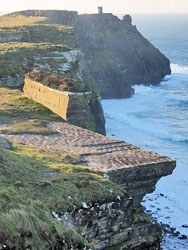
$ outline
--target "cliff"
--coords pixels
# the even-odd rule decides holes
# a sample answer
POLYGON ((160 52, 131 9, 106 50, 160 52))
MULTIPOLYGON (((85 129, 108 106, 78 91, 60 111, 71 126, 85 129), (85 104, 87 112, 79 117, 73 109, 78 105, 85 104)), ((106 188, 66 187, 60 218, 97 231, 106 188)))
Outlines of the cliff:
MULTIPOLYGON (((161 234, 161 228, 145 212, 140 203, 144 195, 153 191, 158 180, 163 176, 171 174, 176 165, 175 161, 166 157, 134 146, 119 140, 106 137, 88 130, 65 123, 58 117, 43 106, 23 96, 22 91, 0 88, 0 133, 5 139, 0 139, 0 172, 2 180, 0 184, 0 249, 91 249, 139 249, 155 250, 160 248, 161 234), (2 145, 7 148, 12 150, 1 149, 2 145)), ((89 126, 95 124, 95 131, 104 132, 104 119, 95 78, 98 82, 100 91, 104 98, 130 96, 132 92, 131 85, 140 80, 149 81, 155 84, 166 74, 170 72, 168 66, 169 62, 144 39, 131 24, 131 20, 128 16, 122 21, 110 14, 78 16, 76 12, 58 11, 35 11, 19 12, 19 18, 14 14, 6 16, 0 23, 0 35, 2 34, 0 49, 1 68, 0 73, 1 86, 22 86, 25 74, 35 67, 46 67, 51 73, 56 86, 56 77, 62 75, 63 87, 67 87, 65 79, 69 79, 78 85, 87 89, 87 96, 83 98, 85 91, 81 92, 62 93, 57 100, 59 90, 50 89, 49 95, 41 101, 42 94, 49 88, 25 76, 25 91, 33 98, 40 102, 48 103, 53 108, 58 108, 62 99, 65 106, 72 97, 72 106, 69 114, 61 107, 65 120, 72 112, 77 112, 74 123, 84 127, 80 122, 85 122, 86 118, 82 113, 90 114, 89 126), (75 37, 86 46, 84 57, 75 37), (128 44, 127 50, 124 54, 120 48, 124 44, 124 40, 128 44), (154 67, 153 75, 150 62, 158 63, 159 69, 154 67), (60 42, 73 43, 74 49, 64 45, 60 42), (72 24, 74 28, 64 26, 59 24, 72 24), (152 56, 146 56, 147 52, 152 52, 152 56), (80 108, 76 103, 85 104, 80 108), (141 63, 146 57, 149 61, 141 63), (91 30, 83 31, 84 27, 91 30), (9 20, 8 24, 2 27, 9 20)))
POLYGON ((132 85, 137 84, 158 84, 162 80, 164 76, 171 73, 169 60, 147 40, 143 37, 132 23, 131 17, 127 15, 121 20, 117 17, 111 14, 99 14, 79 15, 75 12, 70 12, 68 15, 66 11, 53 11, 44 11, 33 10, 29 11, 24 11, 19 13, 28 16, 30 15, 47 17, 50 23, 72 25, 76 28, 77 41, 78 40, 85 55, 85 62, 86 62, 90 73, 97 83, 101 97, 104 98, 117 98, 130 97, 133 93, 132 85))
POLYGON ((77 32, 77 37, 83 49, 90 72, 96 81, 102 98, 122 98, 131 96, 133 92, 131 85, 138 84, 158 84, 164 76, 171 73, 169 60, 147 40, 139 33, 135 26, 132 26, 130 18, 127 22, 125 17, 122 21, 111 14, 97 14, 95 15, 80 15, 76 26, 77 32))
MULTIPOLYGON (((35 67, 45 67, 53 73, 56 74, 63 74, 73 79, 78 82, 78 84, 82 83, 87 89, 91 93, 89 102, 80 114, 84 114, 85 110, 89 108, 88 114, 84 127, 88 128, 100 133, 105 134, 105 121, 103 111, 100 102, 100 98, 97 89, 96 83, 90 75, 83 59, 83 55, 81 50, 78 46, 76 39, 75 28, 68 26, 50 24, 48 20, 44 17, 24 16, 20 14, 10 14, 0 18, 0 76, 0 86, 15 87, 19 87, 24 85, 25 74, 31 71, 35 67)), ((73 124, 80 125, 85 118, 80 116, 75 117, 73 124)), ((62 20, 71 20, 68 16, 75 16, 75 13, 65 12, 66 18, 64 15, 62 20)), ((71 118, 69 121, 73 121, 71 118)))
POLYGON ((1 122, 0 129, 0 151, 0 172, 2 180, 0 184, 0 248, 5 249, 49 249, 96 249, 109 249, 125 250, 129 249, 148 250, 160 249, 161 229, 144 210, 140 203, 144 195, 153 191, 158 180, 163 176, 171 174, 176 165, 175 161, 166 157, 134 146, 119 140, 107 137, 79 127, 60 121, 40 105, 24 97, 21 91, 0 88, 0 118, 1 122), (36 130, 37 123, 32 125, 30 119, 38 120, 38 125, 42 130, 36 130), (51 134, 46 134, 44 127, 44 121, 51 134), (24 121, 28 127, 23 128, 24 121), (1 147, 12 149, 7 151, 1 147), (18 126, 15 132, 15 122, 18 126), (28 124, 35 126, 29 128, 28 124))

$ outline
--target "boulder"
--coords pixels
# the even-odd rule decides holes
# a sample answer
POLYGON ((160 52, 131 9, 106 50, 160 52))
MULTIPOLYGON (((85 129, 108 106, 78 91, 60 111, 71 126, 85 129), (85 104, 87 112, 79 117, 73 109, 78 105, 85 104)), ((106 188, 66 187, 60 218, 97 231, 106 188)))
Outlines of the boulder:
POLYGON ((0 137, 0 148, 1 148, 10 149, 8 150, 12 149, 12 143, 5 138, 1 136, 0 137))

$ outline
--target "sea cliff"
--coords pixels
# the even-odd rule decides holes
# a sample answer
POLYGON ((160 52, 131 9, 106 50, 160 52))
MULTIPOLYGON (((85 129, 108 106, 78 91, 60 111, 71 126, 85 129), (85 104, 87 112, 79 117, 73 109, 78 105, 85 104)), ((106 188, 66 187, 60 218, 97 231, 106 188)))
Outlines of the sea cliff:
POLYGON ((119 140, 107 137, 82 128, 74 126, 64 122, 58 122, 56 117, 52 117, 45 109, 41 114, 42 105, 37 104, 37 110, 34 102, 28 103, 23 110, 22 104, 24 95, 19 91, 0 89, 0 93, 10 97, 8 102, 4 96, 0 99, 1 104, 0 109, 0 115, 4 113, 4 121, 0 128, 0 133, 3 139, 0 138, 0 171, 2 180, 1 184, 0 200, 2 204, 0 216, 0 249, 28 249, 49 249, 53 248, 65 250, 72 249, 94 249, 143 250, 153 250, 160 249, 161 235, 161 230, 159 226, 149 215, 144 212, 144 208, 140 203, 144 195, 153 191, 158 180, 163 176, 171 174, 176 165, 175 161, 166 157, 134 146, 119 140), (12 123, 8 125, 9 119, 7 110, 11 113, 15 109, 18 115, 10 117, 19 124, 16 131, 12 123), (37 124, 32 127, 31 119, 37 116, 40 130, 36 130, 37 124), (25 131, 20 129, 23 124, 23 117, 31 127, 25 127, 25 131), (40 125, 46 121, 48 132, 40 125), (2 146, 11 150, 2 150, 2 146), (12 146, 5 138, 12 142, 12 146))
POLYGON ((84 53, 85 57, 84 57, 90 73, 95 80, 99 89, 100 94, 102 98, 121 98, 130 97, 134 92, 131 86, 135 84, 159 84, 165 75, 171 74, 170 61, 146 39, 141 35, 136 26, 132 25, 132 18, 126 14, 122 20, 110 13, 95 14, 79 15, 75 12, 57 11, 47 11, 31 10, 20 12, 20 13, 27 16, 34 16, 47 17, 50 23, 57 24, 71 25, 75 27, 77 40, 79 43, 84 53))

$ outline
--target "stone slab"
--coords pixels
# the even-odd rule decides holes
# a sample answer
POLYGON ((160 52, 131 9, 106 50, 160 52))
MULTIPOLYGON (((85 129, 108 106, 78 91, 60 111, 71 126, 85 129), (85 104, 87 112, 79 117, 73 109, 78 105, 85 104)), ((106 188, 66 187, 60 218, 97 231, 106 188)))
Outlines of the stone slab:
POLYGON ((175 166, 175 161, 161 154, 159 154, 146 150, 140 148, 133 145, 117 139, 104 136, 100 134, 69 124, 65 122, 50 122, 48 127, 58 132, 59 134, 52 135, 48 136, 38 135, 30 135, 26 134, 18 135, 2 135, 11 141, 15 141, 45 148, 52 150, 61 150, 69 153, 82 155, 88 162, 88 166, 95 170, 106 171, 110 171, 118 169, 139 166, 150 164, 165 163, 169 163, 175 166))

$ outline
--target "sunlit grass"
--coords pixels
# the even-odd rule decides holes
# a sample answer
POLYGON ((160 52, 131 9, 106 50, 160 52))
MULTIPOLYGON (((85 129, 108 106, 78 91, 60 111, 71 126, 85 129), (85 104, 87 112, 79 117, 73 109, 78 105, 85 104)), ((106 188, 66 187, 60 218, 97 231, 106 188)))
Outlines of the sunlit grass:
POLYGON ((21 26, 29 25, 34 24, 41 22, 43 22, 48 19, 44 17, 35 17, 31 16, 27 17, 22 15, 16 15, 10 16, 11 15, 0 16, 0 29, 3 28, 13 28, 21 26))
POLYGON ((38 122, 38 126, 39 127, 46 127, 45 123, 40 122, 40 120, 51 120, 62 121, 62 119, 60 118, 48 109, 42 105, 31 100, 25 97, 23 92, 19 90, 16 89, 14 90, 6 88, 0 88, 0 123, 12 125, 14 127, 16 127, 16 122, 18 123, 23 122, 23 126, 25 122, 29 122, 31 127, 32 125, 36 127, 36 126, 38 122), (40 119, 37 121, 31 121, 34 119, 38 119, 36 118, 40 119))

